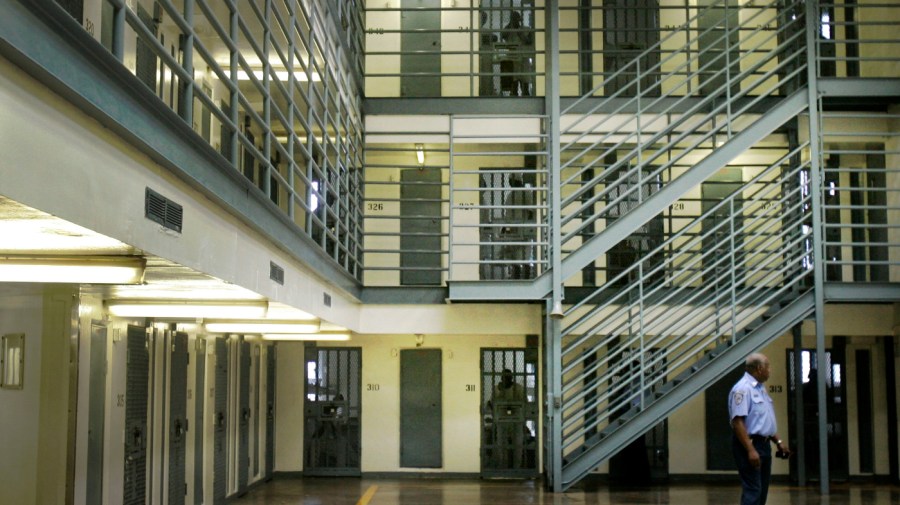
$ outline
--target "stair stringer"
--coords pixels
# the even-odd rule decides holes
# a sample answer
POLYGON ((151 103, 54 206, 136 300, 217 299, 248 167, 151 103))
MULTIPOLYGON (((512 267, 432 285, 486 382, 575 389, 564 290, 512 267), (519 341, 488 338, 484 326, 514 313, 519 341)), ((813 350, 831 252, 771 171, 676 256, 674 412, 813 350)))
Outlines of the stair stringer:
POLYGON ((807 108, 808 102, 806 86, 793 93, 760 117, 750 126, 735 135, 728 141, 681 175, 669 182, 628 214, 618 218, 562 260, 562 280, 577 274, 585 267, 603 255, 616 244, 627 238, 638 229, 698 185, 710 177, 784 124, 807 108))
MULTIPOLYGON (((577 274, 585 267, 606 253, 616 244, 620 242, 694 188, 791 119, 807 109, 808 99, 806 87, 796 91, 769 110, 748 127, 735 135, 727 142, 647 199, 637 208, 613 222, 563 259, 561 263, 561 279, 567 279, 577 274)), ((547 297, 552 290, 551 271, 547 271, 531 281, 448 281, 448 300, 452 302, 498 300, 539 301, 547 297)))
POLYGON ((723 344, 721 350, 711 351, 717 354, 703 366, 684 377, 676 378, 677 384, 659 398, 650 401, 648 406, 620 425, 594 445, 574 457, 564 457, 560 487, 564 491, 586 476, 598 466, 671 414, 675 410, 707 388, 725 373, 735 367, 751 353, 764 346, 813 313, 815 308, 814 292, 810 291, 794 299, 785 307, 743 338, 732 344, 723 344))

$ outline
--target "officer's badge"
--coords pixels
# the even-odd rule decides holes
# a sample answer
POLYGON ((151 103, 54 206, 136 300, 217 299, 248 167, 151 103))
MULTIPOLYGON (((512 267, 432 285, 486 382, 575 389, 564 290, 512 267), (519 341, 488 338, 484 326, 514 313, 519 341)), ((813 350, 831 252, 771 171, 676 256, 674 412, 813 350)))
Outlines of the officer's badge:
POLYGON ((736 392, 734 396, 734 399, 735 405, 740 405, 742 402, 744 396, 742 392, 736 392))

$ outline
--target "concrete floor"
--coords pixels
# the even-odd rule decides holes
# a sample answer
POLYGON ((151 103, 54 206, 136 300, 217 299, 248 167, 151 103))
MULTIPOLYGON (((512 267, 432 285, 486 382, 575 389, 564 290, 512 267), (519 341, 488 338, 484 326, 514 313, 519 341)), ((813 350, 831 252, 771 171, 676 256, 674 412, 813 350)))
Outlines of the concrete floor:
MULTIPOLYGON (((740 487, 735 476, 735 483, 687 484, 678 483, 665 486, 613 489, 602 486, 590 490, 576 489, 565 493, 555 494, 547 492, 539 481, 509 481, 422 479, 295 478, 279 478, 255 487, 246 496, 230 502, 236 505, 264 504, 269 505, 474 505, 511 505, 530 504, 553 505, 586 504, 599 505, 622 504, 655 504, 714 505, 739 503, 740 487)), ((900 486, 865 484, 833 484, 829 497, 820 495, 816 486, 802 488, 785 484, 775 484, 770 490, 768 505, 900 505, 900 486)))

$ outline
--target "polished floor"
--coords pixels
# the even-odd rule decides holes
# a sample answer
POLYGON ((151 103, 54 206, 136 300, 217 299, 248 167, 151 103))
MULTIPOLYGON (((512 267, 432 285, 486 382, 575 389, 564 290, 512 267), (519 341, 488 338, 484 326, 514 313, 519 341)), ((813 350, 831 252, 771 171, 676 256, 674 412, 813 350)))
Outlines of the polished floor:
MULTIPOLYGON (((740 490, 738 483, 688 484, 676 484, 635 489, 613 489, 603 486, 590 490, 578 490, 557 494, 546 492, 541 483, 534 481, 503 481, 416 479, 280 478, 254 488, 245 496, 230 503, 244 505, 298 505, 510 505, 529 504, 552 505, 586 504, 597 505, 620 504, 654 504, 715 505, 739 503, 740 490)), ((768 505, 900 505, 900 486, 865 484, 834 484, 828 497, 821 495, 816 487, 803 488, 777 483, 770 490, 768 505)))

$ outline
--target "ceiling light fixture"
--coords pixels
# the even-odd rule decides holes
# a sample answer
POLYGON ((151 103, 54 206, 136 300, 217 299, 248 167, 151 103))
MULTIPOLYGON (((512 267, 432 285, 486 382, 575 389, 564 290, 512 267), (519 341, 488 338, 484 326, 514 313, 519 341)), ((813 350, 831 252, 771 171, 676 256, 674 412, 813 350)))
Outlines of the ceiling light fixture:
POLYGON ((142 283, 145 265, 145 258, 132 256, 86 256, 82 257, 60 256, 0 256, 0 282, 34 282, 86 284, 137 284, 142 283))
POLYGON ((186 300, 120 300, 108 300, 106 304, 110 314, 120 317, 188 318, 195 319, 217 318, 226 319, 249 319, 265 317, 269 303, 262 301, 208 301, 186 300))
POLYGON ((421 166, 425 164, 425 153, 423 144, 416 144, 415 146, 417 163, 421 166))
POLYGON ((204 326, 207 332, 212 333, 249 334, 307 334, 319 332, 319 322, 298 321, 255 320, 257 321, 241 321, 205 322, 204 326))
POLYGON ((263 334, 262 336, 263 340, 274 341, 346 341, 350 340, 350 335, 347 333, 313 333, 311 334, 263 334))

